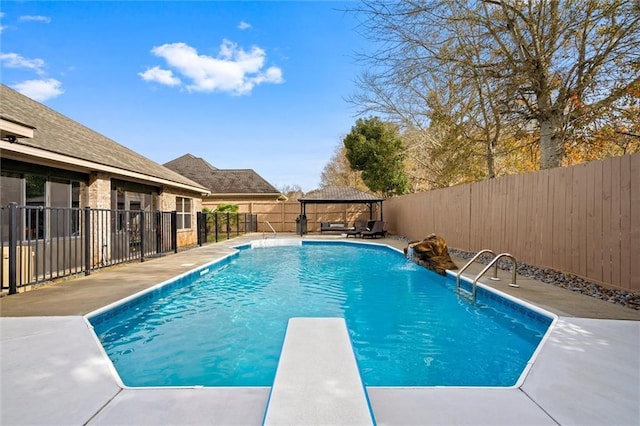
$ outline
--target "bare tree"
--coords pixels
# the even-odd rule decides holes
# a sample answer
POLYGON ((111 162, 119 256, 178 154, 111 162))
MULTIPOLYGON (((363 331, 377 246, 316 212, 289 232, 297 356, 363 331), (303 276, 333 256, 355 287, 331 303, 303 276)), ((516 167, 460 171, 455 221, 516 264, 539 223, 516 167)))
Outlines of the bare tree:
MULTIPOLYGON (((506 125, 518 130, 526 129, 538 135, 541 168, 557 167, 563 161, 566 142, 572 133, 612 108, 622 108, 626 93, 640 85, 640 16, 637 3, 619 0, 437 0, 411 1, 366 0, 352 11, 361 15, 361 30, 364 35, 378 43, 378 50, 359 58, 367 65, 367 72, 360 77, 361 93, 351 99, 365 112, 381 112, 424 127, 429 123, 431 111, 427 100, 430 92, 451 88, 461 90, 459 110, 472 106, 473 116, 480 117, 472 135, 481 135, 489 150, 494 149, 506 125)), ((461 121, 471 126, 472 121, 461 121)))
POLYGON ((285 196, 287 200, 292 201, 296 201, 304 196, 304 193, 300 185, 295 184, 291 185, 283 185, 282 187, 278 188, 281 194, 285 196))
POLYGON ((471 144, 457 133, 454 127, 433 125, 428 130, 408 129, 403 134, 403 140, 407 150, 405 166, 410 185, 410 192, 420 192, 438 188, 442 188, 476 180, 479 176, 479 168, 471 144), (450 149, 455 145, 458 149, 450 149))
POLYGON ((365 191, 369 190, 363 181, 361 176, 362 172, 353 170, 351 168, 349 162, 346 157, 346 150, 343 144, 341 142, 335 149, 334 154, 324 168, 321 174, 321 178, 320 187, 325 188, 331 186, 346 186, 351 187, 365 191))

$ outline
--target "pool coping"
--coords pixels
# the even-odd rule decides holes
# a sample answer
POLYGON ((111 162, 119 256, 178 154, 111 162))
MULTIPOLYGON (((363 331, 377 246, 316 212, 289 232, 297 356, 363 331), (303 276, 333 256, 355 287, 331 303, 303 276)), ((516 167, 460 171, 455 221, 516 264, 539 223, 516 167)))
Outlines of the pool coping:
MULTIPOLYGON (((266 244, 255 244, 256 248, 288 246, 286 245, 299 246, 304 243, 300 238, 285 238, 277 240, 252 240, 248 242, 231 246, 235 251, 185 272, 105 306, 84 315, 87 326, 95 337, 101 351, 108 360, 116 380, 120 387, 124 389, 186 389, 208 387, 199 385, 185 386, 129 386, 124 383, 94 331, 94 326, 91 319, 102 315, 107 312, 118 308, 138 299, 193 275, 207 273, 209 269, 238 255, 242 249, 254 248, 254 243, 268 243, 266 244)), ((525 301, 479 282, 476 286, 482 291, 499 297, 530 310, 541 316, 549 318, 550 322, 543 336, 524 366, 522 371, 513 385, 505 386, 410 386, 414 388, 428 388, 435 387, 458 388, 519 388, 523 383, 541 348, 548 338, 558 319, 558 315, 525 301)), ((366 241, 348 240, 340 240, 333 243, 340 244, 382 246, 403 255, 403 251, 389 245, 366 241)), ((327 243, 327 239, 305 239, 304 242, 316 243, 327 243)), ((445 274, 450 278, 457 277, 457 272, 448 269, 445 274)), ((472 286, 472 279, 467 276, 460 276, 461 280, 472 286)), ((391 388, 393 386, 376 386, 391 388)))
MULTIPOLYGON (((378 424, 517 424, 638 424, 640 419, 637 403, 640 391, 639 362, 636 355, 640 350, 640 321, 583 318, 559 315, 557 324, 538 354, 536 361, 519 388, 394 388, 366 387, 378 424)), ((0 420, 2 424, 30 423, 99 424, 261 424, 270 388, 228 388, 160 389, 122 389, 114 380, 109 368, 82 316, 20 318, 0 318, 1 344, 2 401, 0 420)))

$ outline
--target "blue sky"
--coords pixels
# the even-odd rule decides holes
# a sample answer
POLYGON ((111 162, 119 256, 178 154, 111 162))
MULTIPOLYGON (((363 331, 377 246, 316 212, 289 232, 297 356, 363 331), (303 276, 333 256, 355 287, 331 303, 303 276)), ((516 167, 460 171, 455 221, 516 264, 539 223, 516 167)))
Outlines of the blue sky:
POLYGON ((161 164, 187 153, 203 158, 218 168, 252 168, 276 187, 299 184, 305 192, 318 187, 322 170, 357 118, 353 107, 344 100, 355 92, 354 80, 360 71, 353 54, 365 49, 365 41, 357 33, 355 16, 343 11, 349 3, 327 2, 307 2, 97 1, 2 1, 1 11, 0 57, 2 69, 2 82, 92 129, 161 164))

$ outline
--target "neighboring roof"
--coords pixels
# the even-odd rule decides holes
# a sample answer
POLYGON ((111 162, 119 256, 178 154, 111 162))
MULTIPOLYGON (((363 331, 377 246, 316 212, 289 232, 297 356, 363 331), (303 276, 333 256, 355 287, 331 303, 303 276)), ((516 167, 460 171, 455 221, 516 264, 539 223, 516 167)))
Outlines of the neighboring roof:
POLYGON ((201 158, 189 154, 188 153, 163 165, 195 181, 204 186, 211 191, 212 195, 221 194, 261 194, 278 195, 281 193, 276 188, 264 179, 252 169, 218 169, 213 166, 201 158))
POLYGON ((35 128, 33 139, 20 138, 14 143, 5 145, 6 151, 41 157, 49 160, 56 159, 62 162, 66 161, 84 169, 104 170, 116 174, 144 179, 150 177, 149 181, 170 185, 174 184, 179 187, 200 192, 207 192, 203 186, 141 155, 47 107, 0 83, 0 113, 4 119, 16 122, 25 123, 35 128), (69 159, 78 159, 70 162, 69 159), (36 149, 31 151, 28 147, 36 149))
MULTIPOLYGON (((203 159, 198 157, 196 157, 189 153, 168 162, 163 165, 168 168, 175 171, 180 170, 186 172, 184 173, 195 174, 200 173, 204 171, 207 172, 213 170, 218 170, 218 169, 203 159)), ((180 173, 186 176, 186 174, 180 173)))
POLYGON ((308 203, 371 203, 384 201, 384 199, 368 193, 364 192, 352 187, 337 187, 327 187, 311 191, 297 201, 308 203))

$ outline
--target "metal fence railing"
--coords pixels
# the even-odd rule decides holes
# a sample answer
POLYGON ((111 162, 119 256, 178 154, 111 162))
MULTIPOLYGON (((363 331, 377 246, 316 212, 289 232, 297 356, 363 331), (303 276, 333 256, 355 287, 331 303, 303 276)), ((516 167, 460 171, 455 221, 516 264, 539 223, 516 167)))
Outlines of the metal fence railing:
MULTIPOLYGON (((120 210, 31 206, 19 206, 12 202, 9 206, 0 208, 0 250, 2 257, 0 268, 0 283, 2 290, 8 290, 9 294, 15 294, 18 288, 82 273, 88 275, 94 270, 178 251, 177 224, 177 212, 137 210, 120 210)), ((209 215, 198 213, 197 233, 199 245, 254 231, 258 228, 256 215, 226 213, 209 215)))
POLYGON ((245 213, 215 212, 200 212, 197 214, 198 232, 198 245, 213 242, 217 242, 223 239, 230 239, 231 237, 246 233, 257 232, 258 226, 258 220, 256 215, 245 213))
POLYGON ((176 221, 174 212, 131 210, 116 210, 81 208, 65 208, 34 206, 19 206, 12 202, 9 206, 0 208, 0 249, 2 256, 0 267, 0 283, 3 290, 9 289, 9 294, 15 293, 17 288, 82 273, 89 274, 92 270, 163 254, 177 250, 176 221))

